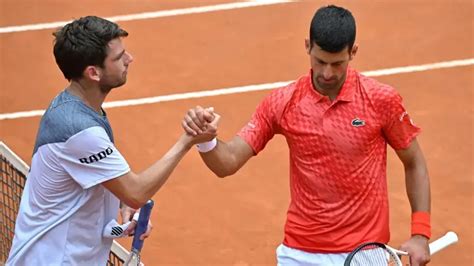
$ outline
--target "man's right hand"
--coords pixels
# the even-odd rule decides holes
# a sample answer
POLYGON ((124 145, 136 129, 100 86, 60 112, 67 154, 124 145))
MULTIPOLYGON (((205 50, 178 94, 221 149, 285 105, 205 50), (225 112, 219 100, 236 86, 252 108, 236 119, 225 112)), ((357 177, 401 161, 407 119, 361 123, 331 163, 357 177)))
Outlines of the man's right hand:
POLYGON ((220 119, 220 115, 217 114, 212 107, 208 108, 203 108, 200 106, 195 106, 197 107, 188 110, 184 117, 182 122, 182 126, 184 130, 187 134, 195 137, 200 140, 200 142, 208 141, 217 136, 217 129, 218 123, 220 119))

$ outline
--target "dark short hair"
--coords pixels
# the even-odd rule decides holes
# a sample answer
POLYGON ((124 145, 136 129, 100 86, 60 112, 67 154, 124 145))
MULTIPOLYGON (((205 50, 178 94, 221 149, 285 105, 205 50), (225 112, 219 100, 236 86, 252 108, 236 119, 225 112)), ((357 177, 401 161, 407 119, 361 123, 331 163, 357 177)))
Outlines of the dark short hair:
POLYGON ((351 50, 355 41, 356 33, 356 24, 354 18, 349 10, 334 5, 330 5, 318 9, 312 19, 310 27, 310 45, 317 44, 322 50, 333 53, 341 51, 347 47, 351 50))
POLYGON ((104 61, 107 55, 108 47, 108 43, 115 38, 128 36, 127 32, 119 27, 117 24, 99 17, 93 16, 87 16, 74 20, 52 34, 55 36, 54 51, 54 55, 57 63, 65 78, 69 80, 81 78, 82 74, 86 67, 91 65, 103 67, 104 61))

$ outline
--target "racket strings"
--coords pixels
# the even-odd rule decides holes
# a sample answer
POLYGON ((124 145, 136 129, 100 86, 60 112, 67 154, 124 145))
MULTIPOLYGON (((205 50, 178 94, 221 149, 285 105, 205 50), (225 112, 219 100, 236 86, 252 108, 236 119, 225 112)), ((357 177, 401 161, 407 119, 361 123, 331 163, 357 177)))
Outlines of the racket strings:
POLYGON ((393 256, 397 256, 397 255, 389 251, 385 248, 375 245, 370 245, 361 249, 354 253, 350 261, 350 266, 399 266, 398 259, 393 256))

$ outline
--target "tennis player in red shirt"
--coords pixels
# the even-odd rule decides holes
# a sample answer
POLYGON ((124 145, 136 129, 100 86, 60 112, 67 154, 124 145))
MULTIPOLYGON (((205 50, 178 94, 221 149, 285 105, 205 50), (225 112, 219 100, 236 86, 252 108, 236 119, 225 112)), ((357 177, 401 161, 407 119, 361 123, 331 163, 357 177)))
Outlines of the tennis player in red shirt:
MULTIPOLYGON (((412 211, 411 237, 400 247, 410 254, 411 265, 424 265, 430 260, 428 242, 430 235, 430 184, 424 157, 416 139, 421 129, 414 125, 403 105, 401 96, 391 87, 364 76, 348 66, 357 53, 355 20, 350 12, 343 8, 331 5, 319 9, 312 18, 309 40, 304 41, 311 64, 311 70, 291 84, 273 91, 260 103, 248 124, 229 143, 214 139, 209 142, 198 144, 201 157, 209 168, 219 177, 232 175, 252 157, 259 153, 275 134, 282 134, 286 139, 290 152, 290 186, 291 202, 288 210, 283 243, 277 249, 278 265, 343 265, 346 255, 361 243, 373 241, 387 243, 390 237, 388 199, 386 176, 386 161, 387 143, 395 150, 405 168, 406 188, 412 211)), ((218 116, 213 110, 198 107, 189 110, 183 119, 183 127, 188 134, 197 135, 209 128, 216 127, 212 120, 218 116)))

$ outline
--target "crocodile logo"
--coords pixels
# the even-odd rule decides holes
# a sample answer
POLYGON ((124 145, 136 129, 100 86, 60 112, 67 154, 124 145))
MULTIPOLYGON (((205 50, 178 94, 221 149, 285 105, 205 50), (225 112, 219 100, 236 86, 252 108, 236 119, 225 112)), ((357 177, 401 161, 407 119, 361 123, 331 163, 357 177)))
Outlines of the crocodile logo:
POLYGON ((355 127, 360 127, 365 126, 365 121, 361 119, 357 118, 356 118, 351 121, 351 125, 355 127))

